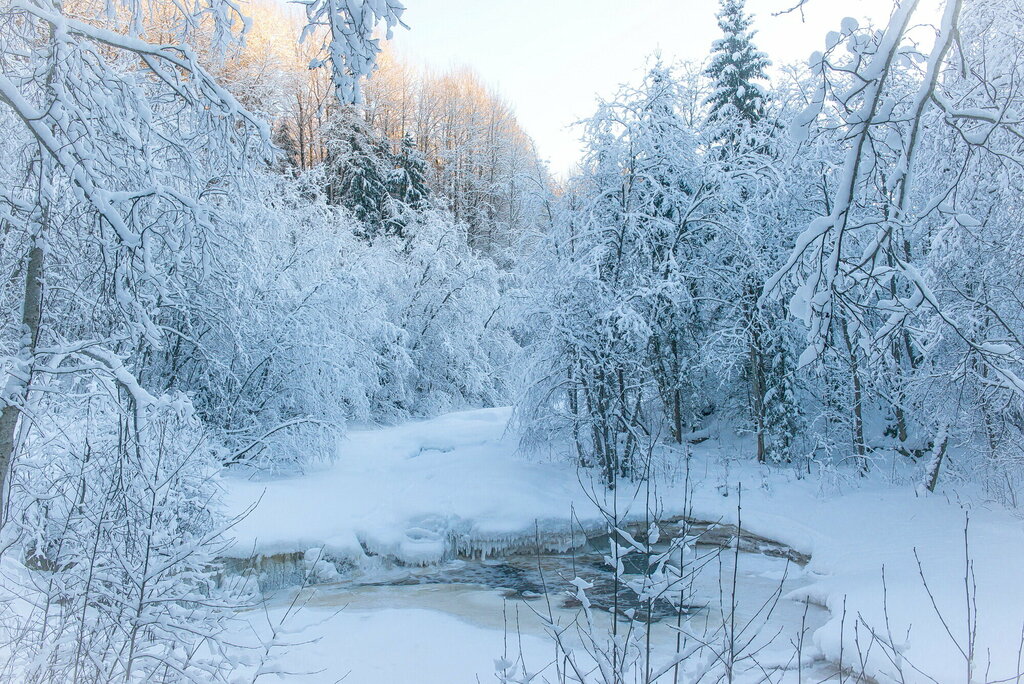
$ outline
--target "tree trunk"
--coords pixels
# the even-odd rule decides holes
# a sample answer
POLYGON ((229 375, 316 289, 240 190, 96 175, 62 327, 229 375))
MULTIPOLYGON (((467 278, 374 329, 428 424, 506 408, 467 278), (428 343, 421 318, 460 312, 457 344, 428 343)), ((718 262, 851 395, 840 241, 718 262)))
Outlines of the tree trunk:
POLYGON ((926 470, 924 485, 928 492, 934 492, 938 479, 940 468, 947 449, 948 441, 948 432, 947 425, 942 424, 934 443, 930 460, 926 470))
POLYGON ((765 385, 762 373, 763 353, 761 347, 761 337, 757 326, 757 322, 752 320, 749 355, 751 370, 752 411, 754 415, 757 445, 757 461, 762 464, 766 459, 765 434, 765 385))
MULTIPOLYGON (((674 384, 672 406, 674 439, 678 445, 683 443, 682 395, 679 385, 680 379, 677 372, 673 374, 672 380, 674 384)), ((674 337, 671 344, 672 350, 673 367, 678 370, 679 364, 678 340, 674 337)))
POLYGON ((576 451, 578 465, 585 468, 588 464, 586 452, 580 431, 581 419, 579 400, 579 389, 576 375, 577 361, 574 353, 568 366, 567 376, 568 380, 567 389, 569 408, 572 423, 571 427, 573 440, 576 451))
POLYGON ((850 339, 846 322, 844 319, 841 323, 841 328, 845 344, 847 348, 853 387, 854 449, 861 462, 860 468, 864 473, 868 470, 867 452, 864 433, 863 407, 863 390, 856 350, 850 339))
POLYGON ((7 479, 15 449, 18 424, 23 403, 27 397, 35 350, 39 335, 42 306, 44 252, 42 236, 37 236, 29 253, 24 286, 21 339, 17 363, 8 376, 2 397, 3 408, 0 412, 0 521, 5 517, 7 502, 6 491, 7 479))
POLYGON ((762 464, 766 459, 766 404, 765 399, 767 391, 763 370, 765 353, 764 347, 764 338, 756 302, 758 289, 755 283, 748 280, 745 290, 746 305, 749 322, 749 350, 751 409, 754 418, 757 447, 757 461, 762 464))

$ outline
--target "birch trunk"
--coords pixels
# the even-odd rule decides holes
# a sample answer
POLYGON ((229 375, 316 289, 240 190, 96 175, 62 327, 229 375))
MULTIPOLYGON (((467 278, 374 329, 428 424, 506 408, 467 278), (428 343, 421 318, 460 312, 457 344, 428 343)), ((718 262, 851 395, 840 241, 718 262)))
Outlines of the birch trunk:
POLYGON ((36 236, 28 256, 28 264, 26 269, 22 310, 22 332, 17 364, 8 375, 2 397, 3 408, 0 412, 0 520, 4 519, 7 505, 7 476, 10 469, 16 445, 18 426, 23 406, 28 394, 35 351, 39 336, 42 308, 44 255, 43 236, 36 236))

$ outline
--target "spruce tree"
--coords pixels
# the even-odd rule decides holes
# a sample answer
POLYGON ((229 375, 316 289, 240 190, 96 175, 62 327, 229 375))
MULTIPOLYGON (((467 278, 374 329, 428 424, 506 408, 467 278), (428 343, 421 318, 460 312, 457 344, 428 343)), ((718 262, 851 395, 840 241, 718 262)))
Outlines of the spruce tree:
POLYGON ((417 148, 412 136, 406 132, 401 141, 399 150, 394 159, 395 167, 390 173, 389 182, 389 193, 395 201, 392 212, 385 222, 386 233, 403 238, 408 238, 408 226, 410 222, 410 214, 428 208, 430 204, 430 191, 427 178, 428 169, 426 160, 417 148))
POLYGON ((275 146, 283 152, 279 158, 277 168, 281 171, 285 171, 301 167, 299 146, 287 124, 283 121, 274 128, 273 142, 275 146))
POLYGON ((742 129, 756 126, 764 118, 766 106, 764 92, 759 82, 767 80, 766 69, 771 65, 767 55, 756 48, 753 41, 756 32, 751 29, 752 17, 745 12, 745 0, 721 0, 721 7, 716 16, 723 35, 713 43, 711 60, 705 72, 713 84, 713 93, 705 100, 709 108, 708 123, 719 129, 714 136, 720 141, 737 141, 737 135, 742 129))
POLYGON ((410 133, 406 133, 402 139, 397 157, 397 167, 394 173, 391 193, 394 198, 412 209, 422 209, 429 205, 430 190, 427 177, 428 171, 427 163, 410 133))
MULTIPOLYGON (((776 230, 763 220, 752 219, 762 212, 750 211, 749 203, 763 201, 757 194, 756 185, 740 179, 725 195, 732 195, 733 223, 748 235, 748 243, 754 250, 737 255, 741 274, 739 310, 747 338, 745 374, 748 380, 748 404, 756 440, 758 461, 788 460, 799 422, 794 390, 793 366, 784 331, 772 329, 769 321, 779 318, 778 312, 766 312, 757 303, 770 262, 778 250, 776 230)), ((776 126, 768 119, 766 95, 761 83, 767 79, 766 70, 770 63, 766 55, 755 47, 752 18, 745 10, 745 0, 721 0, 720 10, 716 16, 723 35, 713 43, 711 62, 704 73, 712 80, 713 92, 707 99, 709 140, 717 149, 726 173, 738 173, 747 180, 764 158, 772 156, 772 139, 776 126)))
POLYGON ((328 132, 327 156, 328 196, 331 202, 347 207, 363 225, 363 237, 372 238, 379 234, 395 213, 389 189, 389 183, 394 162, 387 145, 354 108, 346 107, 335 116, 328 132))

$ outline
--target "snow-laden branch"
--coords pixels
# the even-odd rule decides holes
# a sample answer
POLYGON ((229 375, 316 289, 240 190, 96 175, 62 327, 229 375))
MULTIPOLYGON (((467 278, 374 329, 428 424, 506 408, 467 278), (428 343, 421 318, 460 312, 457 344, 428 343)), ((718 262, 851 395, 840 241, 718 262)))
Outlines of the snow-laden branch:
POLYGON ((899 50, 903 36, 918 5, 917 0, 911 0, 901 4, 894 12, 867 67, 859 75, 865 81, 860 105, 847 119, 850 143, 832 201, 832 210, 830 215, 816 218, 800 236, 788 260, 764 285, 763 293, 771 294, 796 267, 808 260, 812 263, 811 271, 790 302, 791 311, 809 326, 808 347, 800 358, 800 366, 823 354, 834 310, 833 298, 840 283, 840 266, 851 207, 855 200, 861 167, 872 124, 881 102, 891 65, 899 50))
POLYGON ((386 28, 386 38, 390 39, 395 26, 403 25, 401 18, 406 7, 397 0, 292 0, 306 9, 307 22, 300 39, 305 40, 321 31, 325 32, 321 49, 325 53, 323 58, 315 60, 310 64, 311 69, 326 66, 330 68, 332 80, 338 99, 345 104, 357 104, 361 102, 360 79, 370 75, 376 67, 376 61, 381 49, 378 38, 373 37, 376 28, 382 21, 386 28))

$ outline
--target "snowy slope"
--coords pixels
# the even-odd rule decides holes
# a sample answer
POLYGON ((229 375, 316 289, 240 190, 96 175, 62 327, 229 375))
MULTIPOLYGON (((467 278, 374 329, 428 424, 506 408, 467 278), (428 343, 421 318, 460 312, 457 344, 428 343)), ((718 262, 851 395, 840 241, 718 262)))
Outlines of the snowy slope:
POLYGON ((569 536, 570 502, 584 505, 574 469, 550 464, 528 463, 516 456, 517 437, 506 434, 509 409, 488 409, 450 414, 437 419, 377 430, 351 432, 336 463, 331 467, 299 477, 269 482, 231 481, 228 506, 237 513, 258 500, 259 506, 235 527, 235 553, 246 556, 254 549, 263 554, 323 547, 335 557, 361 556, 363 546, 376 554, 391 555, 408 563, 435 563, 449 551, 453 534, 486 548, 491 542, 497 548, 534 531, 536 522, 546 532, 569 536))
MULTIPOLYGON (((824 495, 816 478, 797 479, 788 471, 765 471, 746 461, 734 461, 730 469, 731 494, 722 497, 715 486, 721 479, 715 446, 708 446, 694 457, 706 482, 697 481, 692 505, 694 517, 732 522, 736 515, 736 485, 743 483, 743 529, 777 540, 813 557, 805 572, 812 583, 800 594, 829 608, 832 619, 815 634, 815 642, 831 661, 867 671, 881 681, 967 682, 966 653, 974 651, 973 681, 991 681, 1016 675, 1024 614, 1024 593, 1019 591, 1024 545, 1024 525, 1008 512, 970 505, 970 554, 975 582, 969 582, 975 626, 969 626, 965 596, 964 506, 939 496, 918 497, 911 491, 869 477, 842 493, 824 495), (940 620, 920 577, 915 548, 939 612, 940 620), (898 648, 899 654, 874 641, 870 631, 898 648), (967 633, 975 630, 972 649, 967 633)), ((517 436, 506 432, 507 408, 449 414, 437 419, 378 430, 353 432, 335 465, 301 477, 267 482, 229 481, 229 502, 238 513, 257 500, 259 504, 235 529, 238 555, 324 548, 335 557, 361 558, 365 549, 417 564, 439 560, 459 542, 492 552, 532 538, 536 530, 550 534, 551 544, 568 543, 570 509, 586 524, 600 521, 573 468, 563 464, 530 462, 517 454, 517 436)), ((659 486, 665 516, 680 512, 684 495, 677 485, 659 486)))

